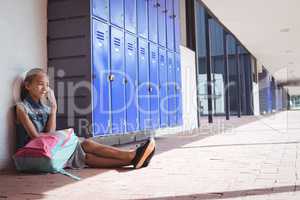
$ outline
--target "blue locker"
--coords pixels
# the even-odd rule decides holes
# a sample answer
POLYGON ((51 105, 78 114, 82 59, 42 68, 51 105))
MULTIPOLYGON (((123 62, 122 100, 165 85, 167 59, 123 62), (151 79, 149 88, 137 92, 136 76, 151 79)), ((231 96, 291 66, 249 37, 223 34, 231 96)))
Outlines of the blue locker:
POLYGON ((146 39, 148 39, 148 4, 148 0, 138 0, 137 3, 137 12, 138 30, 138 35, 146 39))
POLYGON ((158 48, 156 44, 150 43, 149 49, 150 65, 150 98, 151 118, 151 128, 154 129, 160 128, 159 127, 160 122, 159 117, 159 81, 158 54, 158 48))
POLYGON ((166 47, 166 1, 164 0, 157 0, 158 10, 158 40, 160 45, 164 47, 166 47))
POLYGON ((109 79, 111 83, 111 99, 112 104, 111 108, 112 126, 112 133, 121 133, 125 131, 125 118, 126 114, 125 97, 125 84, 124 67, 125 63, 124 58, 124 34, 123 30, 117 28, 112 26, 111 29, 111 70, 110 74, 109 79))
POLYGON ((158 5, 157 0, 149 0, 148 6, 149 14, 149 40, 155 43, 159 42, 158 41, 158 22, 157 24, 158 16, 158 5))
POLYGON ((138 130, 138 101, 137 97, 138 97, 137 91, 138 87, 138 75, 137 54, 137 41, 136 36, 126 33, 125 36, 125 41, 126 45, 125 46, 126 78, 126 109, 127 107, 126 114, 126 131, 129 132, 133 132, 138 130))
POLYGON ((129 32, 136 33, 136 4, 136 0, 125 0, 125 29, 129 31, 129 32))
POLYGON ((151 125, 150 112, 149 90, 149 70, 148 49, 148 43, 147 41, 140 38, 139 37, 138 49, 139 55, 138 53, 139 67, 138 66, 139 70, 139 90, 138 88, 139 93, 138 97, 139 107, 139 120, 140 130, 144 130, 149 129, 151 125))
POLYGON ((178 0, 174 0, 174 15, 175 31, 175 50, 176 52, 180 52, 180 39, 181 35, 180 28, 180 1, 178 0))
POLYGON ((107 21, 108 21, 109 15, 109 0, 92 0, 93 6, 93 15, 94 15, 103 19, 107 21))
POLYGON ((110 117, 109 113, 110 107, 110 84, 107 78, 109 71, 109 64, 110 66, 109 57, 109 26, 104 23, 94 19, 93 22, 93 42, 92 53, 93 61, 92 66, 93 64, 93 116, 92 114, 93 120, 93 130, 94 136, 103 135, 110 133, 110 117))
POLYGON ((160 113, 160 127, 167 127, 168 125, 168 86, 167 81, 168 83, 168 79, 167 56, 166 51, 165 49, 160 47, 159 50, 159 87, 160 91, 159 95, 160 99, 159 101, 160 113))
POLYGON ((124 5, 123 0, 110 0, 110 22, 115 25, 120 27, 124 27, 124 5))
MULTIPOLYGON (((272 107, 273 101, 272 103, 273 99, 272 90, 271 84, 272 85, 271 81, 268 81, 268 94, 267 92, 268 96, 268 105, 267 103, 268 107, 268 112, 271 113, 272 111, 272 107)), ((270 78, 271 80, 271 77, 270 78)))
POLYGON ((180 54, 176 53, 175 56, 175 60, 176 72, 175 76, 176 76, 176 111, 177 111, 176 114, 177 125, 181 125, 183 124, 182 111, 182 93, 181 70, 181 63, 180 54))
POLYGON ((176 117, 176 77, 175 72, 176 74, 175 67, 175 60, 174 53, 168 51, 167 54, 168 73, 168 106, 169 122, 169 126, 175 126, 177 122, 176 117))
POLYGON ((167 33, 167 47, 168 49, 173 51, 174 49, 174 15, 175 17, 173 10, 174 12, 173 5, 173 0, 166 0, 166 11, 167 9, 166 15, 167 33))

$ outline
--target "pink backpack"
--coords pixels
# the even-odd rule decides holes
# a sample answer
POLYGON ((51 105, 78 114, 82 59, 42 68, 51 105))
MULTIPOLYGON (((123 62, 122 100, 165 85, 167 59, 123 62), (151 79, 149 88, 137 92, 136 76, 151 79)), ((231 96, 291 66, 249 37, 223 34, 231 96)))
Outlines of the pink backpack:
POLYGON ((81 179, 69 173, 64 170, 65 165, 74 152, 79 141, 72 128, 69 129, 61 130, 51 134, 42 134, 39 137, 32 140, 22 148, 19 149, 13 157, 16 167, 17 171, 28 172, 41 172, 60 173, 71 177, 77 180, 81 179))

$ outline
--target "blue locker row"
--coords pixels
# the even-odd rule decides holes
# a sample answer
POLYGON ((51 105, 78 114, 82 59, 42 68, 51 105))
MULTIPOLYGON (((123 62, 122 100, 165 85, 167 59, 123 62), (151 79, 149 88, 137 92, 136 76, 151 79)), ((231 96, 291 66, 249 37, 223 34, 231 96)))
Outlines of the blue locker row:
POLYGON ((181 72, 180 61, 180 55, 164 48, 154 43, 148 41, 114 26, 111 26, 104 22, 94 19, 93 22, 93 81, 93 113, 94 135, 100 135, 113 133, 115 134, 142 130, 155 129, 162 127, 174 126, 182 124, 181 72))
POLYGON ((93 0, 93 15, 103 20, 121 28, 125 28, 126 30, 152 42, 156 43, 173 51, 179 52, 180 38, 180 9, 179 0, 93 0))

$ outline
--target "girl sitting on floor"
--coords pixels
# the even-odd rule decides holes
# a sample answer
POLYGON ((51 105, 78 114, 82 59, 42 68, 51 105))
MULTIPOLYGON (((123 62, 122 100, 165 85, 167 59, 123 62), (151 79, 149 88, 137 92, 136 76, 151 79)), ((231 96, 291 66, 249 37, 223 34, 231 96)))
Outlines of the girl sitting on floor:
MULTIPOLYGON (((16 106, 16 113, 17 125, 16 129, 17 133, 17 148, 20 148, 24 146, 32 139, 36 138, 42 133, 52 133, 56 131, 56 119, 57 105, 54 93, 49 87, 49 79, 45 71, 39 68, 35 68, 27 72, 21 88, 21 102, 18 102, 16 106), (47 95, 51 106, 46 106, 43 102, 47 95)), ((78 169, 86 167, 111 168, 133 165, 135 169, 148 166, 149 163, 155 151, 155 142, 153 138, 149 138, 146 142, 141 144, 136 150, 125 150, 97 143, 90 139, 79 138, 81 142, 77 146, 73 154, 69 159, 66 165, 68 167, 78 169)))

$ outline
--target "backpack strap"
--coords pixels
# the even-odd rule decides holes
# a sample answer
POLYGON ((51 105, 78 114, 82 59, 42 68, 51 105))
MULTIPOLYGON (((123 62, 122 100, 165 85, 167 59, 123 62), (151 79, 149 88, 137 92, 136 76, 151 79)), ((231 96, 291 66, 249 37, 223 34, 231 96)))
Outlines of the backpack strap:
POLYGON ((64 175, 65 175, 73 179, 78 181, 82 179, 81 178, 72 174, 68 172, 63 169, 62 169, 57 172, 64 175))

